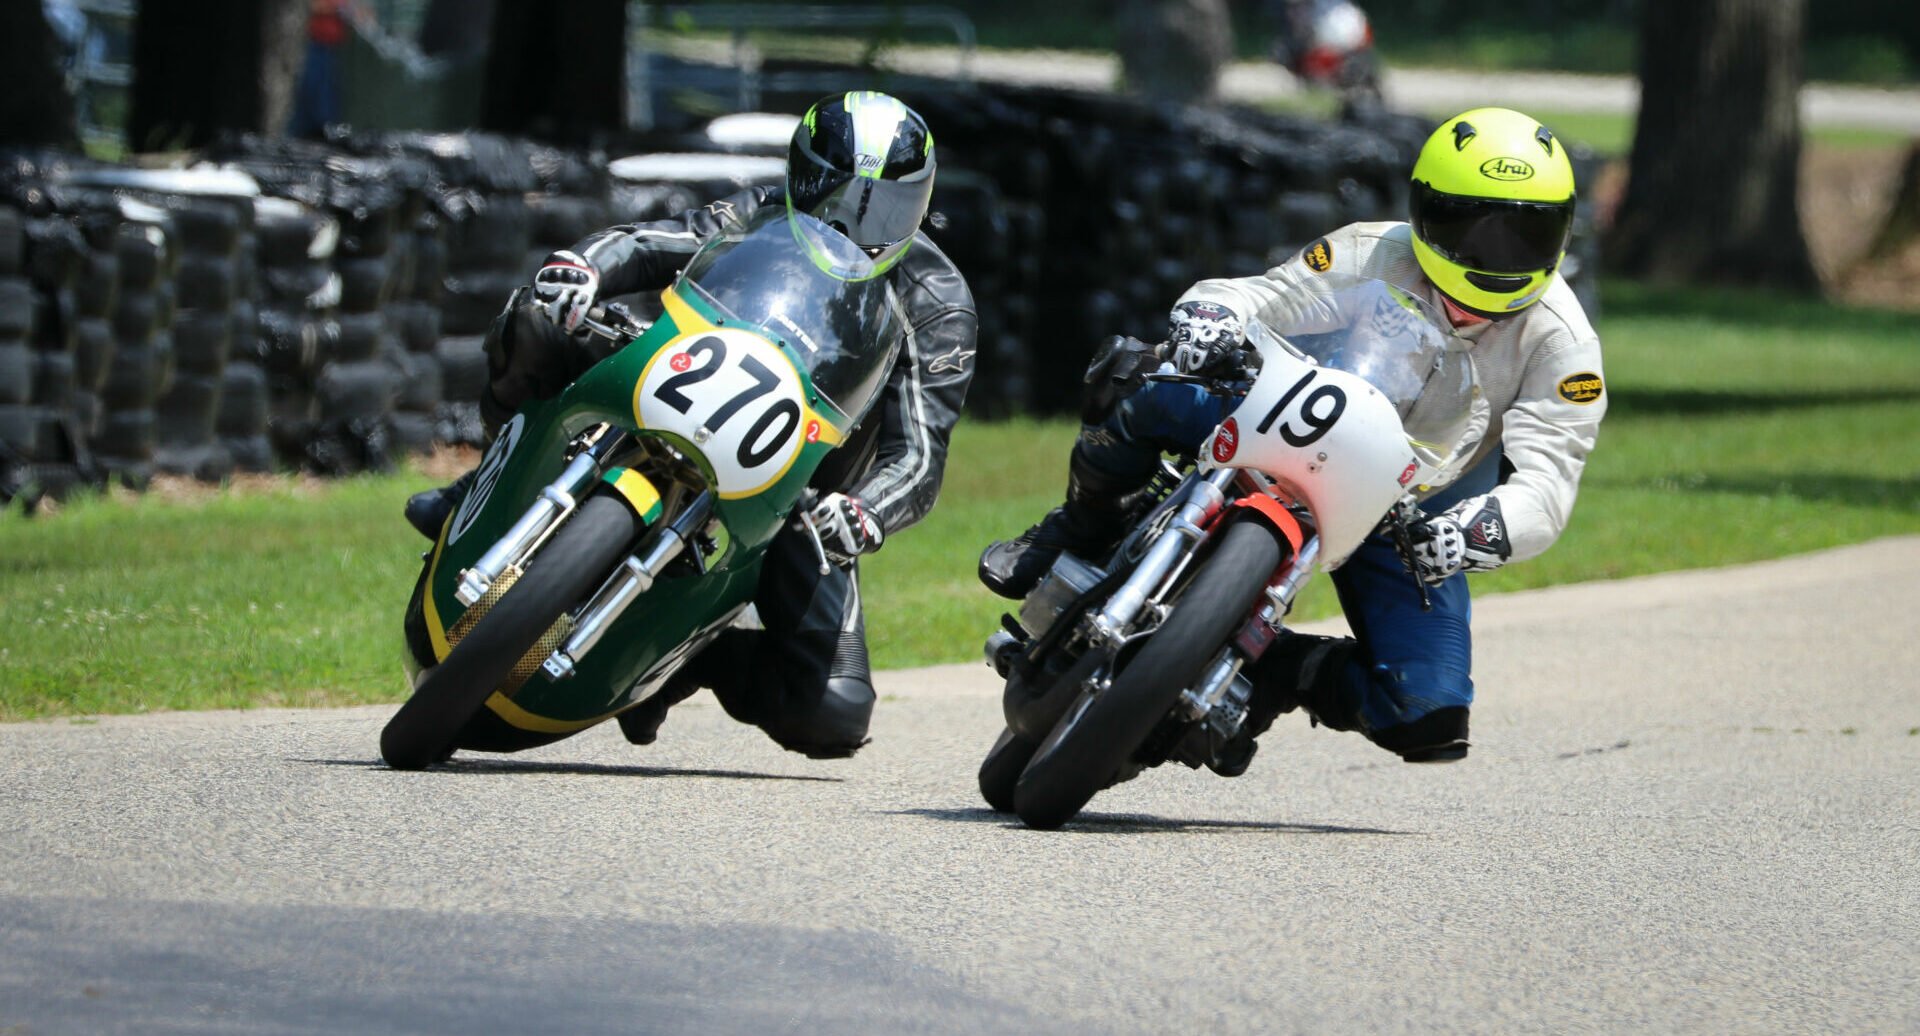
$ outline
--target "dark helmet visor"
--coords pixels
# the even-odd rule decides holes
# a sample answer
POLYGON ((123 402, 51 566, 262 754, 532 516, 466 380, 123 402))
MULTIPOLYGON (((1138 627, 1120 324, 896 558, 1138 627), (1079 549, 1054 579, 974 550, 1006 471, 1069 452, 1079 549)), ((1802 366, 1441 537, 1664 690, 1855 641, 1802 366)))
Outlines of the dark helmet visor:
POLYGON ((793 198, 795 206, 833 227, 865 249, 884 248, 912 237, 925 217, 931 198, 934 177, 927 175, 901 180, 875 179, 824 169, 803 184, 796 182, 793 198))
POLYGON ((1415 235, 1444 259, 1472 270, 1494 273, 1523 274, 1555 268, 1567 245, 1572 229, 1574 206, 1572 198, 1559 203, 1512 201, 1468 197, 1438 192, 1417 181, 1412 192, 1412 219, 1415 235))

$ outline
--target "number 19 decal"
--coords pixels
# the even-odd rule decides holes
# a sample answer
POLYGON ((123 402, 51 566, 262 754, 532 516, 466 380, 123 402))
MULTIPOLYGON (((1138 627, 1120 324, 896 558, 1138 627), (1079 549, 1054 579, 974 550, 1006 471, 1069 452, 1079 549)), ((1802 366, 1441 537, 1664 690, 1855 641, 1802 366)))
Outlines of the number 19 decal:
MULTIPOLYGON (((1297 414, 1280 423, 1279 432, 1284 440, 1294 447, 1305 447, 1320 439, 1330 430, 1343 412, 1347 402, 1346 394, 1338 385, 1326 384, 1309 393, 1300 403, 1297 414), (1306 431, 1296 431, 1291 425, 1294 416, 1306 427, 1306 431)), ((1258 424, 1257 431, 1262 434, 1267 433, 1295 399, 1316 377, 1317 371, 1310 369, 1302 378, 1289 388, 1258 424)))
POLYGON ((741 329, 719 328, 689 335, 666 346, 648 368, 636 393, 636 412, 643 427, 671 431, 697 445, 714 470, 722 497, 752 495, 779 477, 802 448, 803 390, 796 368, 778 348, 758 336, 741 329))

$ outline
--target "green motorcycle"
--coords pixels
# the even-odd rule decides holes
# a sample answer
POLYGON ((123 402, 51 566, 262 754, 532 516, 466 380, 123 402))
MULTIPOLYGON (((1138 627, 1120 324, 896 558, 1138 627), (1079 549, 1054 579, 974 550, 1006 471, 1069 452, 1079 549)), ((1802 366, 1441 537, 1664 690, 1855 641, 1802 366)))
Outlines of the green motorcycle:
POLYGON ((769 208, 705 245, 662 296, 663 316, 646 328, 617 306, 596 309, 587 328, 618 347, 554 399, 529 404, 507 423, 484 454, 473 484, 428 553, 403 621, 412 693, 381 732, 381 753, 390 767, 417 770, 445 760, 457 749, 507 753, 548 744, 607 720, 647 700, 752 601, 767 545, 809 498, 808 481, 827 454, 853 432, 879 395, 904 335, 898 303, 879 267, 847 238, 804 213, 769 208))

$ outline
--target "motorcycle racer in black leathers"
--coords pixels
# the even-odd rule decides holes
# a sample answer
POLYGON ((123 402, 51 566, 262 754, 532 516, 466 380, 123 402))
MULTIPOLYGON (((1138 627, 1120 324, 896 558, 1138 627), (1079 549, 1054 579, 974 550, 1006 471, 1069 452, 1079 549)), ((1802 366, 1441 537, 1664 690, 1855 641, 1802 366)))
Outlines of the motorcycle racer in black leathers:
MULTIPOLYGON (((820 218, 865 248, 883 269, 902 310, 907 333, 881 398, 856 430, 825 460, 810 482, 818 500, 805 516, 833 562, 825 574, 808 531, 790 524, 769 547, 754 605, 759 628, 728 628, 652 699, 618 717, 625 735, 636 744, 652 743, 669 707, 708 686, 733 718, 759 726, 781 746, 818 758, 847 757, 864 744, 874 704, 855 560, 927 515, 938 496, 950 437, 972 374, 978 316, 970 292, 955 264, 922 232, 936 169, 931 136, 922 118, 896 99, 880 93, 848 93, 822 99, 806 113, 790 145, 786 186, 751 188, 672 218, 609 228, 549 257, 534 279, 532 298, 504 311, 487 337, 490 379, 480 407, 490 430, 528 401, 555 395, 599 359, 570 334, 598 298, 665 288, 703 243, 767 205, 786 205, 820 218)), ((463 481, 418 495, 408 502, 407 519, 431 537, 466 490, 463 481)))

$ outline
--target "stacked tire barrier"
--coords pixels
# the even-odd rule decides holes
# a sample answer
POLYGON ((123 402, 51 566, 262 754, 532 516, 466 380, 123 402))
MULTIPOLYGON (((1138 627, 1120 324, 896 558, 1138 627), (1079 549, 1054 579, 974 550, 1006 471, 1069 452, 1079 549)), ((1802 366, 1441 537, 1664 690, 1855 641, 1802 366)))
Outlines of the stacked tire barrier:
POLYGON ((314 389, 323 356, 330 354, 339 329, 334 317, 342 288, 330 264, 339 239, 338 223, 328 214, 284 198, 262 198, 256 205, 258 296, 256 303, 257 333, 252 357, 264 373, 268 391, 268 436, 278 459, 301 460, 318 424, 319 411, 314 389))
POLYGON ((106 475, 131 488, 143 489, 151 478, 158 439, 156 404, 170 386, 175 367, 170 329, 176 303, 173 280, 177 258, 172 225, 163 211, 129 201, 119 204, 127 219, 118 226, 112 242, 120 276, 112 323, 114 347, 100 390, 101 420, 92 440, 93 450, 106 475))
POLYGON ((32 478, 30 467, 40 428, 34 408, 29 406, 35 360, 28 341, 34 308, 32 287, 26 276, 26 216, 20 209, 0 206, 0 501, 28 491, 32 478))
POLYGON ((251 273, 243 246, 251 241, 255 205, 251 196, 229 197, 183 194, 162 198, 176 232, 178 259, 174 287, 176 306, 169 328, 175 368, 170 382, 156 400, 155 471, 217 481, 232 473, 237 459, 216 430, 221 413, 226 371, 242 317, 247 319, 246 333, 252 332, 251 273))
POLYGON ((27 265, 32 294, 32 315, 27 342, 32 352, 32 369, 28 392, 34 431, 30 438, 33 482, 41 493, 59 496, 79 481, 86 458, 85 434, 72 407, 77 380, 76 289, 87 249, 77 226, 61 220, 35 220, 27 225, 27 265))
POLYGON ((352 158, 324 145, 241 138, 217 144, 214 154, 257 180, 265 197, 257 207, 259 247, 259 328, 270 401, 269 438, 282 462, 328 475, 388 469, 397 455, 392 419, 402 384, 401 348, 387 309, 401 280, 410 280, 411 249, 395 247, 410 216, 406 172, 385 161, 352 158))
MULTIPOLYGON (((527 264, 532 245, 532 212, 526 199, 539 185, 526 143, 486 134, 447 135, 389 134, 341 142, 363 153, 406 158, 426 164, 430 174, 424 190, 429 218, 416 222, 413 236, 423 258, 415 274, 416 296, 438 296, 438 336, 431 349, 439 377, 439 396, 433 407, 433 438, 441 442, 480 446, 485 438, 477 404, 487 379, 484 335, 514 289, 532 277, 527 264)), ((413 346, 424 344, 425 324, 416 328, 413 346)), ((424 390, 408 406, 427 403, 424 390)), ((408 362, 424 369, 424 358, 408 362)))
POLYGON ((236 275, 228 359, 221 371, 214 425, 216 439, 237 472, 262 473, 274 470, 275 460, 269 432, 271 401, 268 373, 262 362, 264 356, 260 310, 261 278, 259 218, 263 202, 257 198, 250 200, 238 218, 243 230, 238 236, 232 259, 236 275))

